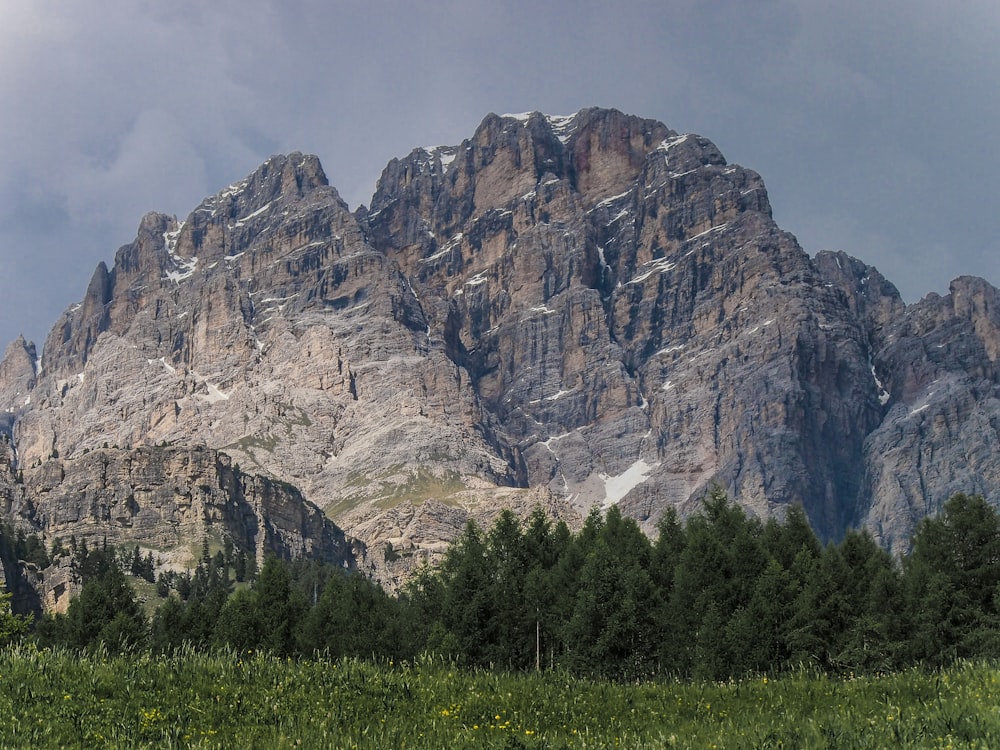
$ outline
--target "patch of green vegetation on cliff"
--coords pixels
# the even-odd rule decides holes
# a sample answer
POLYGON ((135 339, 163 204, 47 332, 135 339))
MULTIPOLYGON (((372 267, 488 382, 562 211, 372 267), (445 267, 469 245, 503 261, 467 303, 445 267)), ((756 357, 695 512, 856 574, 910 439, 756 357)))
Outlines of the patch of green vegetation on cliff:
POLYGON ((254 449, 261 449, 269 453, 273 453, 275 448, 279 442, 279 438, 271 432, 263 433, 259 432, 254 434, 245 436, 230 444, 224 447, 223 450, 230 448, 236 448, 252 455, 254 449))
POLYGON ((458 506, 455 495, 467 489, 458 471, 448 470, 439 475, 422 468, 412 471, 404 471, 403 465, 393 465, 374 475, 369 475, 359 472, 349 475, 346 484, 347 488, 356 488, 358 492, 327 507, 325 512, 332 518, 352 510, 367 501, 372 501, 379 509, 386 510, 407 502, 418 505, 430 499, 449 505, 458 506))
POLYGON ((440 476, 420 467, 416 472, 411 474, 409 481, 401 485, 391 485, 383 482, 383 491, 376 503, 379 508, 386 509, 394 507, 404 502, 409 502, 417 505, 431 498, 442 503, 454 505, 453 496, 467 488, 456 471, 447 470, 440 476))

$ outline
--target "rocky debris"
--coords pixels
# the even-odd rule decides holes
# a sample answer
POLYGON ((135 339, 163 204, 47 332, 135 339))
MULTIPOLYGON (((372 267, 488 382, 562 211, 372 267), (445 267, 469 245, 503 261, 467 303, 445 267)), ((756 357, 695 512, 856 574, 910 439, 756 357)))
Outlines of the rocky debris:
MULTIPOLYGON (((568 117, 490 114, 462 144, 419 149, 388 163, 369 207, 350 213, 312 155, 274 156, 245 179, 208 198, 182 221, 158 213, 145 216, 134 242, 120 249, 111 268, 99 265, 82 301, 68 309, 47 338, 42 368, 23 339, 11 345, 0 367, 0 407, 30 493, 65 465, 117 447, 123 457, 167 442, 180 450, 208 446, 216 463, 231 460, 260 476, 288 483, 376 551, 390 545, 418 556, 441 550, 468 518, 484 518, 525 496, 578 520, 590 507, 616 504, 651 530, 667 506, 690 512, 713 482, 761 518, 800 502, 820 536, 837 539, 850 526, 867 526, 889 547, 899 550, 917 522, 955 491, 982 492, 998 504, 996 364, 1000 335, 996 290, 981 279, 957 279, 950 294, 907 306, 878 271, 840 252, 809 256, 774 222, 761 176, 726 160, 709 140, 613 110, 587 109, 568 117)), ((397 583, 408 562, 373 563, 380 578, 397 583)), ((121 526, 121 535, 170 533, 167 519, 150 519, 149 529, 121 526)), ((120 517, 97 514, 95 529, 120 517)))

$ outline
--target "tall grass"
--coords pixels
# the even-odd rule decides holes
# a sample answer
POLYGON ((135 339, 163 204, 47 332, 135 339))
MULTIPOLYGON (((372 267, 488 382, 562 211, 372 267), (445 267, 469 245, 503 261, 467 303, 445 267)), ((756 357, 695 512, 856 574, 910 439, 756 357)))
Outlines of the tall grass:
POLYGON ((0 746, 14 748, 87 747, 308 748, 836 748, 1000 748, 1000 670, 994 665, 967 663, 936 672, 913 671, 880 677, 835 678, 804 672, 773 680, 764 678, 727 683, 654 683, 627 685, 583 680, 556 673, 525 675, 463 670, 433 659, 410 664, 371 663, 354 660, 284 660, 257 653, 179 651, 169 656, 88 654, 23 646, 0 651, 0 746))

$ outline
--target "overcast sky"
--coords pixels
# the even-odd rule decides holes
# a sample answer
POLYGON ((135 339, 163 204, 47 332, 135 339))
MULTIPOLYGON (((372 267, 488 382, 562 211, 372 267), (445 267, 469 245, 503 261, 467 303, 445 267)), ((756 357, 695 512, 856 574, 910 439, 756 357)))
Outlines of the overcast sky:
POLYGON ((1000 4, 990 1, 869 0, 801 1, 662 0, 658 2, 351 1, 293 0, 118 0, 0 0, 0 350, 20 332, 40 345, 61 311, 82 297, 96 264, 133 239, 141 216, 152 209, 185 217, 202 198, 243 177, 271 154, 299 150, 319 155, 329 178, 352 207, 368 202, 385 162, 422 145, 454 144, 471 135, 485 114, 536 110, 563 115, 594 104, 660 120, 676 131, 700 133, 716 143, 728 160, 762 173, 777 221, 810 252, 839 248, 878 267, 912 303, 931 291, 946 293, 951 278, 972 273, 1000 285, 1000 147, 1000 4))

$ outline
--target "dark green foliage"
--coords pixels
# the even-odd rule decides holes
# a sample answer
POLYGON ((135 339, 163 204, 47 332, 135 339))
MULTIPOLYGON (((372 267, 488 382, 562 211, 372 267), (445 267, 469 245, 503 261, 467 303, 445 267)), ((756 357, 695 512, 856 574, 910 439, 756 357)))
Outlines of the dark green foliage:
POLYGON ((276 558, 270 556, 264 564, 254 590, 262 638, 260 646, 266 650, 277 655, 286 655, 291 653, 293 648, 293 626, 300 618, 305 606, 302 596, 293 594, 290 574, 287 566, 276 558))
POLYGON ((891 669, 895 667, 899 617, 903 610, 900 572, 890 555, 875 542, 867 532, 850 531, 838 546, 846 569, 841 588, 846 608, 846 620, 843 624, 843 634, 837 641, 837 650, 833 660, 839 668, 859 672, 891 669))
POLYGON ((68 551, 64 546, 61 537, 58 536, 53 539, 51 547, 51 559, 56 560, 69 553, 68 551))
POLYGON ((525 669, 534 666, 533 649, 542 666, 560 665, 577 673, 630 679, 658 673, 718 680, 753 673, 776 673, 805 664, 835 673, 887 671, 922 661, 946 662, 958 656, 1000 655, 1000 532, 996 512, 982 500, 960 496, 950 501, 940 519, 926 521, 904 569, 865 532, 849 532, 840 543, 822 548, 800 507, 789 508, 783 521, 757 522, 716 489, 709 494, 701 511, 682 525, 672 511, 662 517, 654 545, 613 506, 605 516, 592 511, 578 535, 552 528, 542 514, 533 514, 524 533, 510 514, 502 514, 487 535, 470 524, 438 572, 424 571, 409 591, 410 615, 418 621, 429 651, 455 655, 471 664, 525 669))
POLYGON ((155 653, 170 653, 185 642, 185 608, 178 598, 172 597, 167 597, 166 601, 158 607, 152 619, 149 645, 155 653))
POLYGON ((132 575, 152 583, 156 581, 155 570, 155 564, 151 551, 144 558, 141 554, 137 544, 133 550, 129 562, 129 567, 132 575))
POLYGON ((384 562, 391 563, 400 560, 402 556, 397 552, 395 550, 391 542, 386 542, 383 555, 384 562))
POLYGON ((43 544, 36 533, 26 533, 23 528, 15 529, 9 522, 3 521, 0 525, 0 537, 10 553, 13 559, 34 564, 41 570, 50 564, 50 558, 43 544))
POLYGON ((764 525, 761 541, 767 554, 777 560, 783 568, 790 569, 799 553, 805 551, 809 557, 818 558, 822 551, 819 541, 815 535, 801 506, 794 505, 789 507, 782 522, 772 518, 764 525))
POLYGON ((228 645, 240 651, 259 649, 264 640, 263 626, 260 615, 259 599, 255 593, 247 589, 240 589, 230 597, 219 613, 214 632, 214 642, 218 645, 228 645))
POLYGON ((170 585, 172 578, 162 571, 156 579, 156 590, 157 594, 160 598, 164 598, 168 596, 170 591, 171 586, 170 585))
POLYGON ((702 512, 689 520, 685 530, 686 539, 677 559, 664 621, 666 637, 661 647, 662 664, 668 671, 684 674, 696 673, 710 678, 722 678, 737 660, 736 653, 743 645, 724 637, 725 625, 741 610, 750 606, 757 579, 767 567, 768 558, 761 543, 762 528, 759 522, 748 518, 738 506, 730 504, 722 492, 716 488, 706 500, 702 512), (712 643, 712 664, 700 663, 707 653, 704 643, 707 639, 712 643))
POLYGON ((940 665, 965 656, 1000 657, 1000 520, 995 509, 981 497, 958 494, 946 502, 940 517, 924 519, 914 537, 912 553, 905 563, 905 579, 908 621, 911 625, 909 658, 940 665))
POLYGON ((491 616, 489 582, 490 574, 486 559, 486 547, 481 532, 471 520, 459 540, 450 548, 441 569, 444 594, 441 613, 442 623, 446 630, 454 636, 460 652, 469 663, 483 665, 488 664, 488 652, 492 646, 486 639, 488 623, 491 616))
POLYGON ((247 580, 247 557, 245 553, 241 552, 234 557, 234 577, 237 582, 243 582, 247 580))
POLYGON ((572 613, 563 631, 566 645, 566 664, 575 670, 609 676, 639 677, 654 671, 658 636, 656 624, 657 594, 649 573, 651 544, 632 519, 623 519, 617 506, 613 506, 598 529, 580 570, 576 597, 572 613))
POLYGON ((362 576, 313 561, 285 562, 269 557, 253 584, 233 583, 230 573, 253 572, 253 559, 230 547, 211 555, 206 545, 197 567, 188 574, 160 574, 156 590, 164 599, 147 630, 122 568, 144 576, 153 560, 134 549, 119 558, 104 545, 93 551, 71 539, 69 546, 85 588, 65 616, 46 619, 39 627, 40 641, 86 647, 103 642, 111 648, 144 643, 157 652, 169 652, 182 644, 269 652, 275 655, 411 659, 423 652, 473 666, 515 670, 556 667, 592 677, 639 680, 659 675, 718 681, 750 674, 775 674, 802 667, 838 674, 886 672, 915 664, 941 665, 962 657, 1000 657, 1000 518, 982 498, 959 495, 947 502, 940 517, 923 521, 914 539, 913 552, 900 565, 866 532, 849 532, 839 544, 820 545, 800 508, 789 508, 783 520, 759 523, 715 489, 707 497, 701 510, 682 524, 674 512, 663 514, 654 543, 613 505, 605 515, 594 509, 577 535, 536 509, 523 524, 511 512, 502 512, 487 532, 470 522, 437 569, 421 568, 399 596, 393 597, 362 576))
POLYGON ((83 583, 80 594, 71 601, 66 614, 47 617, 39 623, 38 634, 43 644, 61 644, 79 648, 91 648, 101 645, 113 652, 143 645, 147 639, 147 624, 133 591, 115 558, 114 551, 105 547, 89 553, 85 544, 80 547, 81 552, 78 567, 83 583))
POLYGON ((18 530, 15 541, 15 554, 18 559, 34 564, 39 568, 46 568, 50 563, 50 559, 45 549, 44 545, 36 534, 27 534, 22 530, 18 530))
MULTIPOLYGON (((766 673, 789 662, 788 625, 797 589, 792 574, 776 560, 772 558, 765 569, 757 578, 748 605, 740 607, 734 612, 726 627, 726 644, 731 646, 729 650, 731 662, 722 666, 721 675, 756 673, 766 673)), ((720 675, 717 669, 712 677, 720 675)))
POLYGON ((399 603, 388 595, 376 584, 358 575, 340 574, 336 572, 327 579, 321 597, 305 616, 299 635, 299 653, 310 654, 318 652, 340 657, 361 657, 406 658, 414 654, 399 614, 399 603))
POLYGON ((11 606, 12 593, 0 593, 0 647, 6 646, 19 640, 28 633, 32 620, 32 616, 12 613, 11 606))

